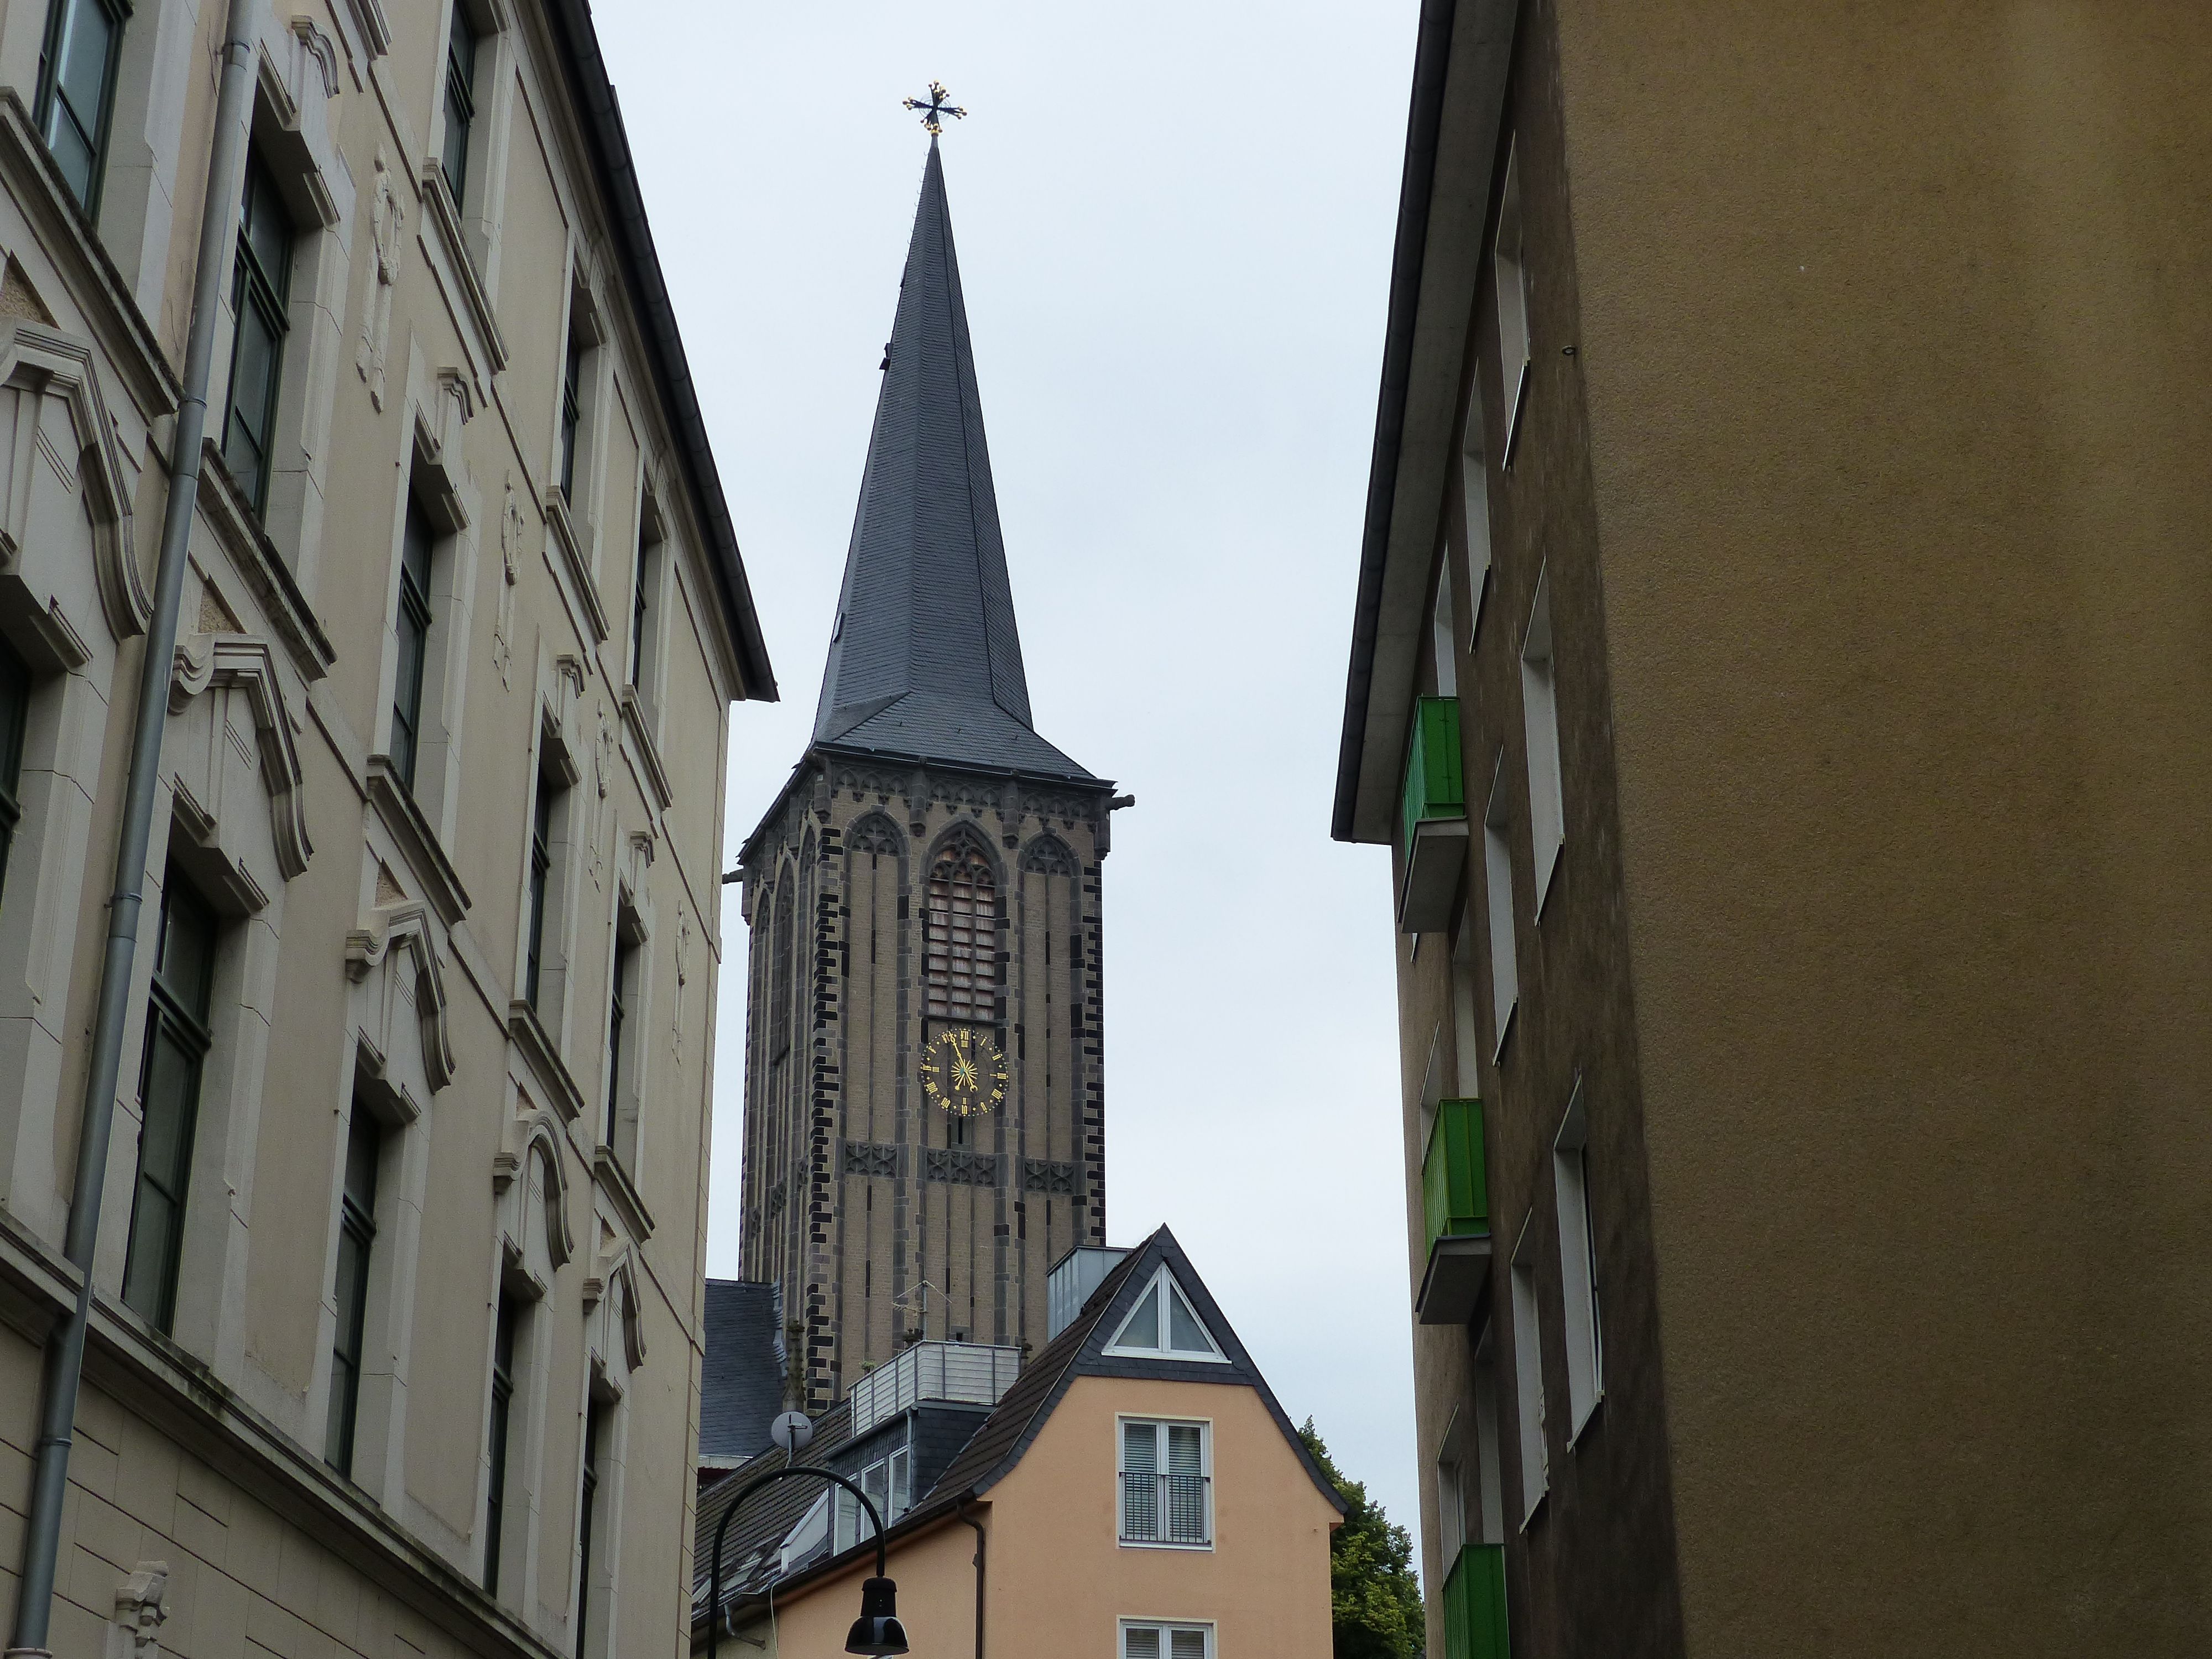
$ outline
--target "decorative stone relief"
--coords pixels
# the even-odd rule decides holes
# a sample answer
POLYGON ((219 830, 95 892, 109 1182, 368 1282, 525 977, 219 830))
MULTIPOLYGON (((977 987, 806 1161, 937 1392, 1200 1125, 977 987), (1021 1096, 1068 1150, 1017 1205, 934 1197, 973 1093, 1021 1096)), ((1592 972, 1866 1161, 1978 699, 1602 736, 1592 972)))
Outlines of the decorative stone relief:
POLYGON ((904 793, 904 781, 898 775, 872 769, 842 767, 836 771, 834 787, 837 792, 849 792, 856 801, 873 795, 879 804, 887 804, 892 797, 904 793))
MULTIPOLYGON (((441 966, 427 905, 418 899, 378 909, 365 927, 349 933, 344 948, 348 978, 359 984, 395 952, 404 952, 412 961, 412 992, 420 1033, 425 1075, 433 1091, 441 1089, 453 1079, 456 1067, 441 966)), ((385 1038, 388 1045, 391 1009, 387 1006, 385 1038)), ((380 890, 387 874, 380 864, 380 890)))
POLYGON ((383 409, 386 392, 386 365, 392 298, 399 271, 404 237, 404 210, 392 167, 381 149, 375 155, 370 198, 374 279, 365 293, 356 361, 357 371, 368 387, 374 407, 383 409))
POLYGON ((167 706, 172 715, 181 714, 194 697, 212 690, 230 689, 244 696, 258 743, 261 781, 268 796, 277 865, 288 881, 303 873, 313 854, 304 797, 304 774, 296 747, 294 725, 283 692, 273 653, 266 639, 245 635, 192 635, 178 641, 167 706))
POLYGON ((1055 836, 1048 834, 1033 839, 1024 853, 1021 867, 1025 872, 1044 875, 1073 877, 1076 872, 1075 860, 1071 850, 1055 836))
POLYGON ((845 1143, 842 1166, 844 1174, 850 1176, 894 1177, 899 1174, 900 1149, 894 1145, 849 1141, 845 1143))
POLYGON ((1023 1187, 1025 1191, 1052 1195, 1073 1195, 1076 1168, 1073 1163, 1028 1158, 1024 1161, 1023 1187))
POLYGON ((896 829, 887 818, 877 814, 872 814, 857 821, 848 831, 847 846, 852 853, 895 856, 902 851, 902 844, 896 829))
POLYGON ((929 1181, 993 1188, 1000 1183, 1000 1160, 996 1155, 954 1147, 927 1147, 924 1149, 924 1178, 929 1181))
POLYGON ((13 586, 29 587, 23 611, 63 660, 79 665, 89 658, 81 637, 64 613, 72 575, 66 561, 83 554, 60 543, 89 528, 91 565, 102 611, 117 640, 143 634, 152 616, 152 599, 134 550, 130 504, 131 490, 114 427, 101 396, 92 343, 30 318, 17 316, 0 325, 0 574, 13 586), (54 490, 67 502, 38 507, 54 490), (36 568, 44 555, 60 559, 52 568, 36 568))
POLYGON ((506 477, 500 532, 503 580, 499 592, 492 647, 493 661, 504 687, 511 687, 511 680, 515 598, 519 573, 518 556, 526 526, 511 471, 506 477))
POLYGON ((115 1592, 112 1619, 107 1628, 106 1659, 159 1659, 159 1629, 167 1620, 166 1592, 169 1570, 167 1563, 142 1561, 115 1592))

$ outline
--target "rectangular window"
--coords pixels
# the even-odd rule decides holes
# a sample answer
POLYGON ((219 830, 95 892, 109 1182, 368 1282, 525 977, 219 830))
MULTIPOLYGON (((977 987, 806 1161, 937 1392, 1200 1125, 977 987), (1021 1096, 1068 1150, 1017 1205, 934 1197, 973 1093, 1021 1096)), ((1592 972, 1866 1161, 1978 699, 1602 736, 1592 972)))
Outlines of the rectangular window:
POLYGON ((250 152, 246 172, 232 295, 235 325, 223 446, 224 461, 258 515, 265 513, 274 451, 275 428, 285 342, 289 331, 289 283, 293 258, 294 231, 289 215, 258 152, 250 152))
POLYGON ((1552 620, 1547 571, 1540 575, 1522 652, 1522 674, 1536 911, 1540 916, 1564 841, 1564 805, 1552 620))
POLYGON ((580 422, 582 374, 586 347, 572 327, 568 338, 562 386, 560 482, 564 499, 574 507, 575 501, 575 470, 580 422))
POLYGON ((1480 1098, 1481 1093, 1479 1065, 1480 1038, 1478 1006, 1476 920, 1471 901, 1462 902, 1455 937, 1450 970, 1453 1008, 1455 1094, 1461 1098, 1480 1098))
POLYGON ((125 12, 112 0, 58 0, 51 11, 40 67, 39 123, 42 137, 75 198, 88 216, 95 216, 125 12))
POLYGON ((4 884, 12 844, 21 817, 20 782, 28 715, 32 682, 28 667, 5 640, 0 640, 0 894, 4 894, 4 884))
POLYGON ((580 1520, 580 1559, 577 1598, 577 1659, 588 1659, 592 1649, 589 1619, 592 1565, 592 1550, 599 1480, 599 1448, 606 1408, 594 1399, 588 1404, 583 1448, 580 1520))
POLYGON ((1472 1487, 1462 1492, 1462 1510, 1475 1542, 1486 1545, 1502 1544, 1504 1539, 1498 1398, 1496 1339, 1492 1322, 1486 1318, 1474 1347, 1473 1388, 1476 1464, 1472 1487))
POLYGON ((1484 862, 1493 1002, 1493 1059, 1502 1054, 1517 1001, 1517 962, 1509 836, 1510 818, 1503 773, 1504 752, 1501 749, 1493 773, 1493 782, 1484 815, 1484 862))
POLYGON ((1545 1406, 1536 1285, 1534 1245, 1529 1225, 1524 1225, 1522 1239, 1513 1255, 1510 1270, 1514 1353, 1524 1527, 1548 1488, 1548 1453, 1545 1429, 1545 1406))
POLYGON ((441 161, 451 194, 457 207, 465 203, 468 161, 476 110, 475 78, 478 40, 467 15, 465 0, 453 0, 448 44, 444 98, 446 123, 441 161))
POLYGON ((1563 1332, 1567 1358, 1571 1413, 1570 1443, 1578 1437, 1602 1395, 1601 1332, 1587 1179, 1587 1124, 1583 1085, 1578 1078, 1555 1144, 1553 1156, 1563 1286, 1563 1332))
POLYGON ((653 540, 641 530, 636 550, 635 567, 628 675, 629 684, 643 696, 649 696, 647 653, 650 638, 650 618, 653 580, 657 573, 659 542, 653 540))
POLYGON ((542 972, 545 957, 550 883, 552 872, 555 814, 564 786, 542 768, 537 781, 529 854, 529 928, 526 975, 526 996, 533 1009, 538 1008, 542 972))
POLYGON ((381 1130, 366 1107, 356 1098, 349 1123, 341 1207, 337 1264, 335 1284, 336 1328, 325 1451, 325 1462, 342 1474, 351 1476, 363 1352, 372 1249, 375 1233, 375 1195, 382 1141, 381 1130))
POLYGON ((628 985, 636 947, 622 938, 618 924, 611 969, 611 988, 608 1019, 608 1083, 602 1130, 602 1145, 614 1147, 620 1118, 619 1105, 623 1090, 622 1065, 623 1036, 628 1012, 628 985))
POLYGON ((1447 1574, 1468 1540, 1462 1465, 1458 1456, 1449 1453, 1437 1462, 1437 1497, 1441 1556, 1447 1574))
POLYGON ((1471 380, 1464 419, 1461 459, 1468 590, 1470 600, 1469 649, 1479 631, 1492 568, 1492 541, 1481 397, 1482 377, 1480 362, 1471 380))
POLYGON ((483 1579, 486 1593, 495 1597, 498 1595, 512 1408, 515 1388, 515 1358, 519 1304, 503 1291, 499 1297, 493 1346, 489 1439, 489 1476, 487 1494, 483 1579))
POLYGON ((1531 351, 1521 188, 1518 175, 1516 142, 1510 150, 1493 250, 1502 402, 1506 423, 1501 464, 1510 466, 1519 417, 1527 391, 1531 351))
POLYGON ((141 1075, 142 1129, 123 1292, 125 1304, 156 1328, 167 1333, 172 1326, 203 1066, 210 1043, 209 1024, 216 935, 216 916, 173 866, 165 877, 141 1075))
POLYGON ((1210 1625, 1124 1621, 1121 1625, 1121 1659, 1214 1659, 1213 1626, 1210 1625))
POLYGON ((430 592, 434 533, 426 514, 410 495, 404 517, 398 599, 396 622, 398 647, 390 754, 400 780, 411 793, 416 785, 428 635, 431 623, 430 592))
POLYGON ((1211 1547, 1210 1433, 1203 1423, 1125 1420, 1121 1425, 1120 1539, 1123 1544, 1211 1547))
POLYGON ((1434 592, 1431 617, 1431 636, 1434 663, 1433 676, 1436 695, 1445 697, 1456 696, 1455 597, 1449 548, 1441 563, 1434 592))

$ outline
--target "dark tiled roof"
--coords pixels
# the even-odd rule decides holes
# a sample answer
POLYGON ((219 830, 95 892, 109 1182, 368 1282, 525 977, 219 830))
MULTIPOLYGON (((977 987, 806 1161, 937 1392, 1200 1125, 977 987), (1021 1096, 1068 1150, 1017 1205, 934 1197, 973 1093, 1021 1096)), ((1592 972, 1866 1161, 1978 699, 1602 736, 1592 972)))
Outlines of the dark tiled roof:
MULTIPOLYGON (((822 1480, 794 1478, 775 1482, 751 1498, 732 1523, 722 1549, 725 1605, 759 1591, 775 1576, 783 1540, 829 1488, 822 1480)), ((696 1509, 695 1540, 695 1613, 705 1610, 715 1529, 730 1504, 746 1486, 770 1470, 787 1467, 792 1460, 782 1450, 773 1448, 702 1489, 696 1509)), ((850 1440, 851 1416, 848 1400, 817 1419, 812 1441, 801 1455, 803 1462, 821 1462, 850 1440)))
POLYGON ((705 1285, 705 1352, 702 1366, 699 1451, 702 1458, 750 1458, 769 1444, 769 1427, 781 1404, 784 1377, 780 1287, 770 1284, 708 1279, 705 1285))
POLYGON ((1120 1290, 1146 1253, 1142 1249, 1130 1253, 1106 1275, 1075 1318, 1026 1366, 990 1417, 942 1475, 930 1496, 980 1489, 1004 1472, 1019 1455, 1059 1399, 1108 1308, 1118 1301, 1120 1290))
POLYGON ((816 742, 836 740, 939 762, 1091 775, 1035 736, 938 145, 932 141, 884 374, 817 713, 816 742), (903 699, 905 713, 884 719, 903 699))

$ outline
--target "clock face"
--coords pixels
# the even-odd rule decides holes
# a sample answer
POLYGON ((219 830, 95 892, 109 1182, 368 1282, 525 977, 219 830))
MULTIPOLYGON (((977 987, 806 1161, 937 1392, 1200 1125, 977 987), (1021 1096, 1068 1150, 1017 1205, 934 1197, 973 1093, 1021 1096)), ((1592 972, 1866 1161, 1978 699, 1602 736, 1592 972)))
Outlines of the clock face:
POLYGON ((953 1115, 963 1118, 991 1113, 1003 1102, 1006 1085, 1006 1058, 987 1030, 971 1026, 953 1026, 940 1030, 924 1046, 919 1071, 927 1099, 953 1115))

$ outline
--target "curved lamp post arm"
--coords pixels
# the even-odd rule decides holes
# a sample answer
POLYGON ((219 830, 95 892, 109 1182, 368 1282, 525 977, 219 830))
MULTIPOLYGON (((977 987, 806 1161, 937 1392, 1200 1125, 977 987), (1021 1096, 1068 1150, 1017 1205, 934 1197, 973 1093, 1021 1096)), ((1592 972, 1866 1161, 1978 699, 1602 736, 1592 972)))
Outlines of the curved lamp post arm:
POLYGON ((753 1494, 776 1480, 801 1476, 818 1477, 850 1491, 860 1502, 873 1528, 877 1578, 887 1577, 887 1556, 882 1518, 872 1501, 855 1481, 826 1469, 805 1465, 790 1465, 766 1472, 748 1483, 732 1501, 717 1522, 713 1546, 710 1584, 708 1659, 716 1659, 721 1623, 722 1554, 727 1528, 737 1512, 753 1494))

